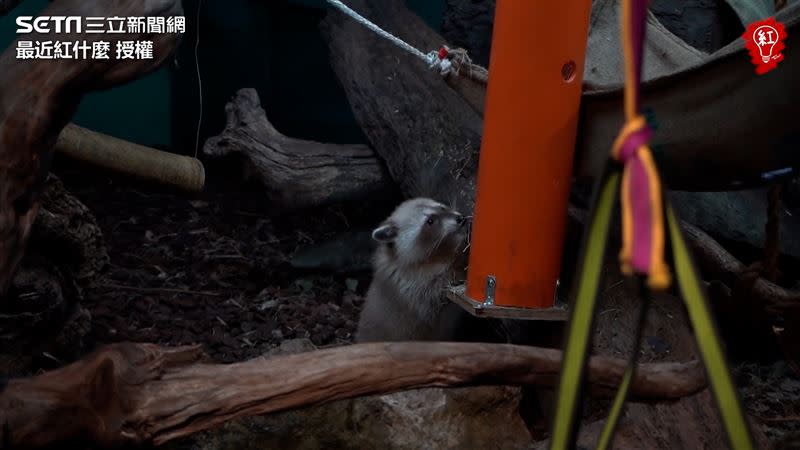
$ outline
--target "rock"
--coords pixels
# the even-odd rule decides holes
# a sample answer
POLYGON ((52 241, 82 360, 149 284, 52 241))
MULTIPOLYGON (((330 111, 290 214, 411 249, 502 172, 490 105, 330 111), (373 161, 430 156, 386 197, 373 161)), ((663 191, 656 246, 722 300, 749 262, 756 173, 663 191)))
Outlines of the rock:
POLYGON ((416 449, 422 447, 441 449, 484 448, 513 449, 529 448, 532 439, 518 412, 520 388, 484 386, 475 388, 441 389, 421 389, 377 397, 364 398, 353 402, 355 416, 360 419, 359 429, 369 430, 372 437, 364 442, 365 447, 377 447, 382 441, 391 449, 416 449))
MULTIPOLYGON (((474 448, 517 449, 529 448, 532 439, 518 413, 520 388, 485 386, 486 387, 448 389, 436 388, 422 389, 386 395, 357 398, 269 416, 249 418, 225 424, 219 430, 201 433, 190 438, 166 445, 166 449, 218 450, 295 449, 319 449, 326 448, 349 449, 417 449, 421 448, 452 449, 474 448)), ((268 356, 309 351, 317 348, 307 339, 296 339, 283 342, 280 346, 268 352, 268 356)))
POLYGON ((297 279, 294 284, 298 287, 304 292, 308 292, 312 291, 314 287, 314 283, 312 280, 306 279, 297 279))
POLYGON ((297 269, 316 270, 330 270, 341 273, 365 272, 371 270, 371 256, 375 248, 369 229, 343 233, 326 242, 301 249, 291 258, 291 266, 297 269))

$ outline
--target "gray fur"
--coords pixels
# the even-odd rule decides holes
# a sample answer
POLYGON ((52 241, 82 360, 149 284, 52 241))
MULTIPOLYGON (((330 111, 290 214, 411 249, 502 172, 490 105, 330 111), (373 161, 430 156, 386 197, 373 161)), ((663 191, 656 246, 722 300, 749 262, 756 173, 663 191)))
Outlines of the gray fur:
POLYGON ((356 339, 360 342, 379 341, 435 340, 442 341, 456 340, 460 325, 468 314, 459 307, 446 299, 444 293, 453 279, 464 271, 462 254, 467 241, 467 227, 461 214, 433 200, 425 198, 415 198, 404 202, 373 232, 373 236, 379 243, 373 259, 373 277, 360 318, 356 339), (384 233, 389 228, 395 233, 384 233))

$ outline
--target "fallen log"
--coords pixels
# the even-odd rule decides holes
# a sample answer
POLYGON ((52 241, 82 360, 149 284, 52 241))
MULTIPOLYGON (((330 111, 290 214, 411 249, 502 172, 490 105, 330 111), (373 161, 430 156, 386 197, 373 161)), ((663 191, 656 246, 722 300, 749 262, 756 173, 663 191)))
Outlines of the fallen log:
MULTIPOLYGON (((177 34, 124 33, 120 34, 72 34, 66 36, 72 39, 84 41, 90 46, 99 39, 108 42, 113 50, 119 41, 152 40, 154 49, 154 58, 125 60, 61 59, 16 59, 17 40, 0 55, 0 180, 4 180, 0 187, 0 297, 4 296, 25 248, 31 226, 39 208, 39 192, 48 172, 53 150, 59 135, 76 109, 84 93, 108 88, 131 81, 156 69, 169 58, 179 39, 177 34)), ((65 0, 51 3, 40 13, 48 16, 137 17, 182 15, 181 3, 176 0, 145 2, 130 0, 65 0)), ((47 41, 47 36, 33 32, 19 39, 35 41, 47 41)))
MULTIPOLYGON (((72 440, 85 439, 101 445, 153 443, 157 445, 243 417, 266 414, 354 397, 389 393, 416 388, 482 385, 554 385, 560 368, 561 352, 553 349, 497 344, 433 343, 378 343, 344 346, 225 365, 199 363, 201 352, 198 347, 165 348, 150 344, 123 343, 107 346, 75 363, 34 377, 10 380, 0 394, 0 442, 36 448, 72 440)), ((638 369, 631 396, 638 401, 652 402, 676 400, 703 390, 706 384, 704 370, 699 362, 644 364, 638 369)), ((595 357, 589 361, 589 382, 593 392, 605 396, 612 396, 628 362, 622 359, 595 357)))
POLYGON ((130 175, 142 180, 169 186, 188 192, 202 192, 205 180, 205 172, 202 164, 198 159, 154 149, 93 131, 74 124, 68 124, 61 132, 56 143, 55 150, 72 158, 123 174, 130 175))
POLYGON ((264 187, 270 203, 276 207, 297 209, 337 202, 359 200, 393 188, 393 184, 383 164, 370 148, 364 145, 342 145, 316 142, 287 137, 274 128, 261 106, 256 89, 241 89, 226 106, 226 127, 219 136, 208 139, 204 146, 204 153, 209 156, 216 157, 238 154, 246 161, 246 176, 256 178, 264 187))

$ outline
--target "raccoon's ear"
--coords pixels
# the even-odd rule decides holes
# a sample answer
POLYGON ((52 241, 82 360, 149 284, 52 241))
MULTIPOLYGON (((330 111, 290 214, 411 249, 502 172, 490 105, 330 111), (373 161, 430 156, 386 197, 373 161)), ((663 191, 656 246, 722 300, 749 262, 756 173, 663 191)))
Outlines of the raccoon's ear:
POLYGON ((396 238, 398 230, 396 225, 391 222, 385 222, 375 229, 373 230, 372 235, 373 239, 379 242, 391 242, 396 238))

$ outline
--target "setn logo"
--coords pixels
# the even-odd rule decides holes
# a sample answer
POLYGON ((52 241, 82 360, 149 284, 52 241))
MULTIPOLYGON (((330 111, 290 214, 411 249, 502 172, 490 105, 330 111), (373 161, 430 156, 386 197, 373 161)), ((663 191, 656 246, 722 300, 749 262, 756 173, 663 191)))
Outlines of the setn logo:
POLYGON ((26 34, 34 32, 46 34, 52 31, 56 33, 82 33, 81 26, 82 21, 80 16, 41 16, 37 17, 29 16, 19 16, 16 20, 18 34, 26 34))

